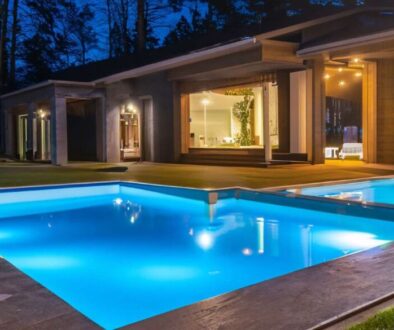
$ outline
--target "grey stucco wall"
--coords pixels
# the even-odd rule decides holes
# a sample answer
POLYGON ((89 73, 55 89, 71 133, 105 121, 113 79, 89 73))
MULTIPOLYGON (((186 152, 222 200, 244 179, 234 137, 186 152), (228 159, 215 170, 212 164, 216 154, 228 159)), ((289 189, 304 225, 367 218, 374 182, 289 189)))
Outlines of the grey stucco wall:
POLYGON ((166 72, 135 79, 133 85, 133 98, 142 108, 142 103, 141 98, 147 97, 151 97, 153 109, 153 120, 152 125, 144 128, 147 129, 153 129, 152 139, 153 161, 158 162, 172 162, 175 160, 174 149, 174 113, 173 90, 173 84, 167 80, 166 72))

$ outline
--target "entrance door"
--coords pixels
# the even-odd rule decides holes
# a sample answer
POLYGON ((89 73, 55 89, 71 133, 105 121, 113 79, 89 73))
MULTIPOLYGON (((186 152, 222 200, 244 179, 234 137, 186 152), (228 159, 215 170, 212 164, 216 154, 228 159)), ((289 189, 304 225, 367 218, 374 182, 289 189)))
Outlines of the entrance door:
POLYGON ((120 118, 120 133, 121 139, 120 143, 121 149, 121 158, 123 161, 139 159, 140 157, 140 119, 138 113, 134 110, 130 111, 122 111, 120 118))
POLYGON ((21 160, 26 160, 27 142, 27 126, 28 116, 27 114, 25 115, 19 115, 18 118, 18 147, 18 151, 17 158, 21 160))

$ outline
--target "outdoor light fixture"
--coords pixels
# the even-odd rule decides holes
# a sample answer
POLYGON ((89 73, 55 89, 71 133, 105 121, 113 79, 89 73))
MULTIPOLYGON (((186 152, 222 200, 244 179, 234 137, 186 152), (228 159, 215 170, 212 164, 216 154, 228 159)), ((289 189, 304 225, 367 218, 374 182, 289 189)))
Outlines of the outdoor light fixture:
POLYGON ((214 240, 213 236, 209 233, 207 232, 203 232, 197 236, 197 242, 200 247, 205 250, 209 249, 213 246, 214 240))
POLYGON ((136 110, 133 104, 131 103, 130 103, 126 106, 126 110, 127 112, 135 114, 136 112, 136 110))
POLYGON ((203 98, 205 99, 202 99, 201 103, 205 106, 207 106, 209 104, 209 100, 207 98, 203 98))
POLYGON ((120 198, 116 198, 114 201, 114 204, 117 205, 121 205, 123 202, 124 201, 120 198))
POLYGON ((37 111, 37 113, 39 117, 39 118, 44 119, 45 119, 46 115, 47 115, 45 111, 41 109, 37 111))

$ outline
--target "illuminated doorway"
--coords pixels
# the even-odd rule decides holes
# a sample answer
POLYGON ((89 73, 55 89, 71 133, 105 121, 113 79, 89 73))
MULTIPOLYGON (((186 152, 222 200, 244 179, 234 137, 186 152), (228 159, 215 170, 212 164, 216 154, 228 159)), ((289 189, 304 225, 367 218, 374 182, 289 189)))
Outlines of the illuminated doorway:
POLYGON ((137 111, 133 108, 127 106, 123 106, 121 110, 120 121, 120 138, 121 158, 123 161, 139 159, 140 157, 140 119, 137 111))
POLYGON ((48 161, 51 159, 50 140, 50 116, 48 112, 42 109, 38 111, 36 117, 33 122, 33 136, 35 136, 34 145, 35 156, 35 160, 48 161))

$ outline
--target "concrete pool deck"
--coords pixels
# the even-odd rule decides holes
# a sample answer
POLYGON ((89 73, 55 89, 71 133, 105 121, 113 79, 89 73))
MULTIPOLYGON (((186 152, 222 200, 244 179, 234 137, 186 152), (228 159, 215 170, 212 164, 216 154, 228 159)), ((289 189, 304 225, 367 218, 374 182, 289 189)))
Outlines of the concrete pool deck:
MULTIPOLYGON (((394 244, 383 246, 315 266, 229 293, 170 312, 125 327, 122 329, 189 329, 263 329, 323 329, 333 324, 324 322, 383 297, 394 291, 394 244)), ((97 325, 89 320, 62 300, 19 271, 4 259, 0 259, 0 329, 100 329, 97 325)))
POLYGON ((4 259, 0 257, 0 329, 5 329, 9 330, 18 329, 30 329, 51 330, 55 329, 60 330, 64 329, 71 330, 81 330, 100 329, 97 325, 85 317, 80 313, 32 279, 21 272, 4 259))

